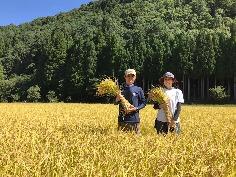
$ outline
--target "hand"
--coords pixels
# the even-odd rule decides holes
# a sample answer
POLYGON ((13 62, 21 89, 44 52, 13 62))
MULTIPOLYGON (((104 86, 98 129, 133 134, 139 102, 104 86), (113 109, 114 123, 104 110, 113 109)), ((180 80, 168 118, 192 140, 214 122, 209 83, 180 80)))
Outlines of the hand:
POLYGON ((133 106, 133 105, 129 105, 131 106, 126 110, 126 114, 128 114, 137 110, 136 107, 133 106))
POLYGON ((176 126, 175 122, 172 117, 170 124, 170 127, 173 128, 177 127, 176 126))
POLYGON ((121 98, 122 97, 121 92, 119 92, 116 97, 116 102, 119 102, 121 98))

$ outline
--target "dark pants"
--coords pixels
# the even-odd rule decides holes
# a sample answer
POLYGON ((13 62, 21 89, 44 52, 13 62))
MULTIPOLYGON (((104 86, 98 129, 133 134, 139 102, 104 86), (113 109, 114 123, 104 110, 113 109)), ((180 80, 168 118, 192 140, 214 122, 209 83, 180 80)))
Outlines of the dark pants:
POLYGON ((156 129, 158 134, 166 134, 170 131, 171 132, 179 134, 180 132, 180 124, 178 123, 176 123, 176 125, 175 129, 172 129, 172 127, 169 131, 168 129, 168 124, 167 122, 163 122, 156 120, 155 121, 155 126, 154 126, 156 129))
POLYGON ((124 131, 127 132, 135 132, 136 134, 140 134, 141 130, 140 129, 140 123, 132 123, 118 122, 118 130, 124 131))

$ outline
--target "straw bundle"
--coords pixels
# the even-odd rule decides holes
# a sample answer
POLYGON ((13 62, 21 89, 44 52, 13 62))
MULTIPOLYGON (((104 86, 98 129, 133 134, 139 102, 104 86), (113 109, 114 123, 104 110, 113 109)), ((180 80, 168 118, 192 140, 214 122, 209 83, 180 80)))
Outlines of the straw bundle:
POLYGON ((107 79, 103 79, 96 87, 97 87, 97 95, 100 96, 110 96, 115 97, 120 94, 120 99, 121 104, 124 109, 125 112, 125 114, 132 105, 128 102, 130 101, 126 100, 124 96, 119 93, 121 93, 121 90, 120 90, 118 85, 111 79, 109 78, 105 78, 107 79))
POLYGON ((168 123, 171 124, 169 123, 173 122, 173 116, 170 110, 169 103, 169 99, 167 95, 165 93, 162 87, 155 87, 150 90, 148 94, 148 98, 153 101, 163 105, 163 109, 168 123))

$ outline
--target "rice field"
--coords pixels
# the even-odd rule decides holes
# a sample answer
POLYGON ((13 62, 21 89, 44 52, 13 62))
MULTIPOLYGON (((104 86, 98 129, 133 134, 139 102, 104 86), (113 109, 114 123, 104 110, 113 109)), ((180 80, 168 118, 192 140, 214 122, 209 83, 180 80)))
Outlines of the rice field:
POLYGON ((113 176, 124 177, 145 176, 150 177, 154 176, 171 177, 236 177, 236 105, 224 106, 184 105, 182 109, 181 118, 182 133, 178 136, 171 134, 165 137, 161 135, 157 135, 153 126, 156 112, 151 105, 146 106, 141 112, 141 123, 142 135, 138 136, 131 133, 117 132, 117 121, 118 107, 111 104, 30 104, 26 103, 16 104, 2 104, 0 106, 0 176, 4 177, 11 176, 25 176, 29 177, 46 176, 54 177, 59 176, 64 177, 93 176, 100 177, 113 176))

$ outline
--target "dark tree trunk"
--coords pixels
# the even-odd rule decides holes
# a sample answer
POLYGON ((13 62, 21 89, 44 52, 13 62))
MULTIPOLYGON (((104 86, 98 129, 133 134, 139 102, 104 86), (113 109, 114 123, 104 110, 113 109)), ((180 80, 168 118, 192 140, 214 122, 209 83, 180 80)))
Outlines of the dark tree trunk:
POLYGON ((206 85, 207 83, 206 88, 206 95, 207 93, 206 97, 207 95, 207 100, 209 100, 209 77, 207 75, 207 81, 206 85))
POLYGON ((142 88, 145 93, 145 78, 143 76, 142 83, 142 88))
POLYGON ((190 101, 191 97, 190 99, 190 78, 188 76, 188 92, 187 90, 188 94, 187 100, 190 101))
POLYGON ((183 95, 185 95, 185 82, 184 78, 185 78, 183 73, 182 82, 183 85, 182 86, 183 95))
POLYGON ((236 101, 236 71, 234 74, 234 101, 236 101))
POLYGON ((204 77, 202 77, 201 80, 201 100, 204 100, 204 95, 205 97, 204 90, 205 85, 204 82, 204 77))

